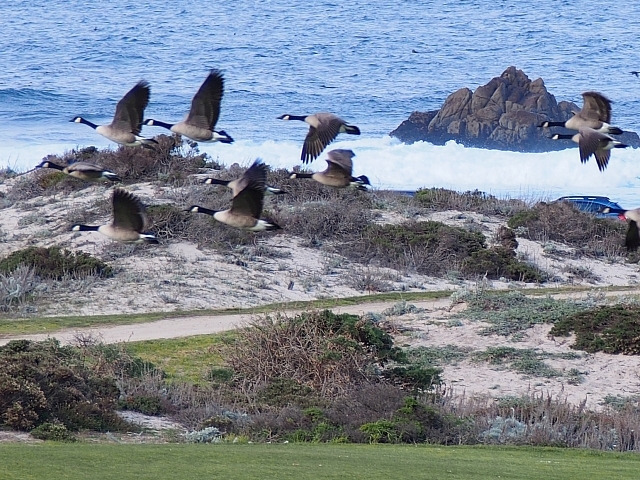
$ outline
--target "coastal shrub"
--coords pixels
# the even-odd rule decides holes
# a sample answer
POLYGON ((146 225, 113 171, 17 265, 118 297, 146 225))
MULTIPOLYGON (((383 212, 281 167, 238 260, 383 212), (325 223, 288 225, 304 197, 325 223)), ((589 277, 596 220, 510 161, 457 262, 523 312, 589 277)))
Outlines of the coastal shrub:
POLYGON ((517 339, 526 330, 535 324, 548 323, 556 323, 566 317, 586 308, 584 304, 568 300, 556 299, 549 297, 529 297, 518 291, 511 291, 507 293, 494 293, 485 291, 469 292, 457 297, 457 301, 466 301, 467 309, 457 314, 457 318, 486 322, 488 326, 482 328, 479 333, 485 335, 494 335, 512 336, 517 339))
POLYGON ((157 395, 136 395, 134 396, 128 396, 118 401, 118 408, 122 410, 128 410, 142 413, 146 415, 155 416, 165 413, 165 411, 162 399, 157 395))
POLYGON ((592 353, 600 351, 611 354, 640 355, 640 307, 636 305, 615 305, 613 306, 604 306, 575 313, 556 322, 550 331, 550 335, 561 336, 568 336, 571 332, 575 332, 575 341, 570 347, 574 349, 582 350, 592 353))
POLYGON ((70 431, 88 429, 100 431, 122 429, 129 426, 116 415, 114 410, 118 397, 118 390, 113 378, 97 375, 86 367, 73 347, 63 347, 55 340, 36 342, 22 340, 10 342, 0 348, 0 424, 16 429, 29 431, 41 424, 57 421, 70 431))
POLYGON ((529 210, 517 213, 509 219, 508 226, 520 233, 525 238, 538 241, 556 241, 577 248, 581 253, 597 256, 617 255, 621 254, 626 225, 618 220, 597 218, 579 210, 569 202, 563 201, 549 203, 541 202, 535 205, 529 210))
POLYGON ((511 280, 527 282, 533 282, 540 283, 546 280, 546 275, 534 265, 530 265, 517 259, 515 250, 501 246, 496 246, 490 248, 474 251, 466 258, 462 262, 461 270, 464 274, 469 275, 486 276, 493 279, 504 277, 511 280))
POLYGON ((0 273, 0 311, 10 311, 17 307, 24 306, 37 286, 37 282, 34 276, 33 269, 27 266, 21 265, 16 268, 11 273, 0 273))
POLYGON ((480 233, 469 232, 461 228, 448 226, 440 222, 426 221, 422 222, 408 222, 397 225, 386 225, 370 224, 363 229, 358 239, 347 244, 342 244, 340 251, 347 258, 364 263, 374 262, 380 266, 405 270, 409 269, 428 275, 441 275, 461 264, 463 260, 474 252, 485 248, 485 237, 480 233))
POLYGON ((57 246, 51 247, 29 247, 13 252, 0 260, 0 272, 5 274, 14 272, 18 267, 23 266, 31 268, 34 274, 42 278, 59 280, 68 276, 80 278, 92 275, 103 277, 111 277, 114 273, 110 266, 87 253, 78 251, 72 252, 57 246))
MULTIPOLYGON (((370 208, 364 207, 353 199, 366 195, 362 192, 346 192, 343 196, 334 200, 307 201, 289 206, 287 198, 281 201, 273 208, 274 219, 279 225, 286 229, 287 233, 304 239, 314 246, 321 246, 327 241, 338 242, 342 243, 359 241, 363 234, 373 221, 374 216, 370 208)), ((362 201, 367 201, 366 196, 362 201)))
POLYGON ((226 352, 226 361, 243 383, 253 390, 259 390, 277 379, 289 388, 310 388, 321 396, 331 397, 343 393, 354 385, 369 382, 370 376, 366 371, 378 359, 378 350, 384 355, 389 355, 392 351, 389 344, 390 338, 357 316, 345 314, 337 315, 327 310, 320 312, 310 312, 291 317, 282 315, 266 316, 251 321, 248 327, 239 331, 236 340, 226 352))
POLYGON ((30 431, 30 434, 35 438, 42 440, 66 442, 75 442, 76 438, 72 433, 68 431, 64 424, 55 421, 53 422, 46 422, 41 424, 30 431))
POLYGON ((527 209, 527 205, 524 201, 516 199, 499 199, 492 195, 477 190, 462 192, 458 192, 442 188, 424 188, 416 191, 414 198, 414 202, 419 206, 436 211, 454 210, 465 211, 471 211, 491 215, 512 215, 516 212, 527 209))

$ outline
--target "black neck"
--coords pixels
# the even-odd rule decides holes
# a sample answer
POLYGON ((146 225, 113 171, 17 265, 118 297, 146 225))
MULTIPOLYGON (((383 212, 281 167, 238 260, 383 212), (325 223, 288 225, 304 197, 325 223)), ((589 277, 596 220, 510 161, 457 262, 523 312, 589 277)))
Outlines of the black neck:
POLYGON ((64 170, 64 167, 61 166, 49 161, 45 161, 47 162, 43 162, 38 166, 42 168, 42 165, 45 163, 48 165, 44 168, 50 168, 55 169, 60 171, 64 170))
POLYGON ((294 120, 305 121, 306 117, 307 116, 289 115, 289 120, 294 120))
POLYGON ((83 118, 79 122, 89 126, 94 129, 96 129, 98 125, 95 124, 83 118))
POLYGON ((78 225, 77 225, 72 228, 75 231, 98 231, 100 227, 101 226, 99 226, 78 225))
POLYGON ((198 206, 197 209, 197 213, 201 213, 213 216, 217 211, 198 206))
POLYGON ((555 137, 558 139, 573 139, 573 135, 571 134, 559 134, 555 137))
POLYGON ((295 178, 297 178, 308 179, 313 178, 313 174, 311 173, 295 173, 295 178))
POLYGON ((173 124, 169 124, 164 122, 153 119, 153 122, 152 126, 159 126, 170 130, 173 126, 173 124))
POLYGON ((213 178, 208 178, 206 181, 206 183, 211 184, 222 185, 227 186, 230 182, 231 181, 226 181, 213 178))

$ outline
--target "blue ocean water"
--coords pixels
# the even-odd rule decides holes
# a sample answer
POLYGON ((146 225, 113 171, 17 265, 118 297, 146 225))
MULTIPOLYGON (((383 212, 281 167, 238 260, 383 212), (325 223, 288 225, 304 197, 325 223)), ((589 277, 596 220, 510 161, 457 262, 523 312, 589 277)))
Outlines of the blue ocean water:
MULTIPOLYGON (((97 123, 110 122, 116 101, 142 77, 151 83, 152 93, 146 116, 172 122, 183 119, 192 97, 210 68, 223 69, 227 83, 219 126, 236 139, 234 145, 204 144, 200 148, 225 163, 248 163, 257 156, 274 165, 290 167, 297 165, 306 124, 276 120, 277 115, 333 111, 361 128, 363 136, 342 138, 331 146, 355 149, 356 175, 366 173, 379 187, 405 189, 427 186, 483 190, 500 195, 546 197, 568 194, 600 194, 637 205, 640 201, 640 158, 637 149, 615 150, 608 170, 600 174, 594 162, 581 166, 576 149, 546 154, 524 154, 465 148, 454 144, 439 147, 424 143, 406 146, 386 136, 414 110, 436 110, 450 93, 465 86, 475 89, 514 64, 532 79, 542 77, 555 98, 581 103, 581 91, 598 90, 614 100, 614 123, 627 130, 640 131, 638 112, 640 80, 628 72, 640 69, 640 3, 623 2, 610 11, 594 0, 554 0, 528 5, 518 1, 465 0, 433 2, 361 0, 336 1, 185 2, 112 0, 108 2, 10 0, 0 4, 0 112, 0 163, 27 170, 45 155, 88 145, 106 147, 110 143, 85 126, 68 122, 79 114, 97 123)), ((150 136, 167 131, 146 126, 142 134, 150 136)), ((324 168, 320 159, 312 167, 324 168)))

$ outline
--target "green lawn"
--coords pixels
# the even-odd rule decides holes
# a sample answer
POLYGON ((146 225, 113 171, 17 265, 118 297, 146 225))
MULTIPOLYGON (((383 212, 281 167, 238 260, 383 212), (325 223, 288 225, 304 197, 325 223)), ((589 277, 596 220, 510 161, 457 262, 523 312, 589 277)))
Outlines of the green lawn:
POLYGON ((133 342, 128 342, 123 346, 129 353, 152 363, 168 375, 169 379, 175 379, 194 383, 198 383, 206 377, 212 367, 222 366, 223 362, 220 350, 224 343, 231 340, 234 336, 234 332, 225 332, 219 334, 201 335, 171 339, 164 339, 133 342))
POLYGON ((598 453, 583 450, 532 448, 461 447, 303 444, 275 445, 161 445, 62 444, 47 443, 42 445, 0 444, 0 479, 118 479, 189 479, 204 478, 237 479, 404 479, 590 479, 637 479, 640 475, 640 456, 635 454, 598 453))

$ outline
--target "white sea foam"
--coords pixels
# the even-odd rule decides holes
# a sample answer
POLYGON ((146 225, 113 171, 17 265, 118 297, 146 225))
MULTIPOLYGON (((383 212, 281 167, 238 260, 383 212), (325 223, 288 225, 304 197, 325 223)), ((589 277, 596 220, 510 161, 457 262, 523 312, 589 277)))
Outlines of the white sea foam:
MULTIPOLYGON (((476 189, 502 197, 526 198, 532 200, 551 199, 564 195, 604 195, 631 207, 640 206, 640 165, 638 149, 617 149, 613 151, 608 168, 603 172, 599 171, 593 158, 586 165, 580 164, 577 146, 559 152, 525 153, 468 148, 451 141, 442 147, 423 142, 407 145, 385 136, 378 138, 361 138, 336 142, 327 149, 346 148, 355 150, 354 175, 367 175, 376 189, 414 190, 421 187, 440 187, 463 191, 476 189)), ((270 166, 290 169, 299 164, 301 143, 297 141, 273 141, 257 142, 240 140, 231 145, 215 144, 200 144, 200 149, 225 165, 236 163, 247 166, 256 158, 261 158, 270 166)), ((62 153, 66 150, 93 144, 103 149, 109 145, 98 141, 84 145, 44 144, 27 146, 19 144, 3 148, 1 160, 13 168, 26 170, 36 165, 48 153, 62 153)), ((326 152, 308 167, 315 170, 325 169, 326 152)))

